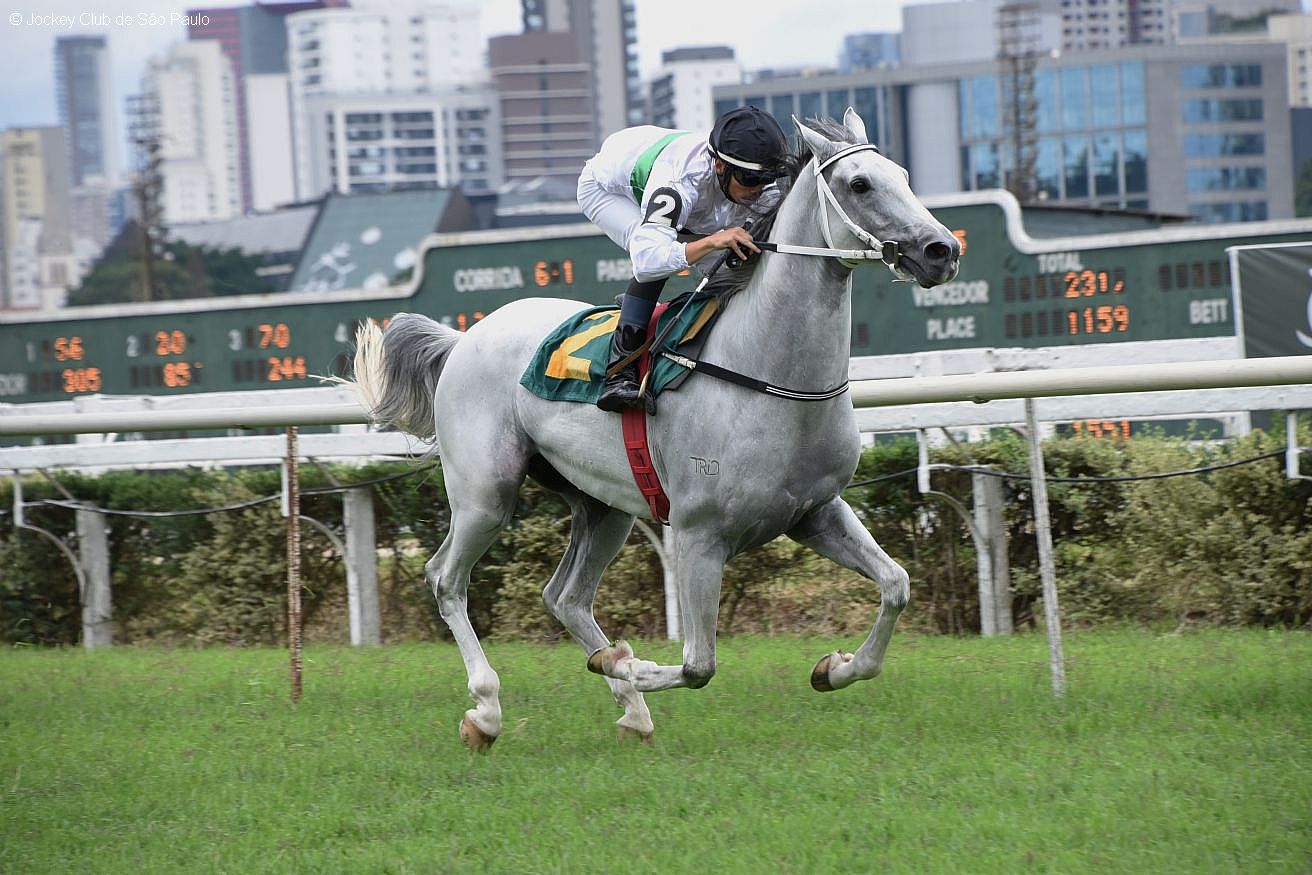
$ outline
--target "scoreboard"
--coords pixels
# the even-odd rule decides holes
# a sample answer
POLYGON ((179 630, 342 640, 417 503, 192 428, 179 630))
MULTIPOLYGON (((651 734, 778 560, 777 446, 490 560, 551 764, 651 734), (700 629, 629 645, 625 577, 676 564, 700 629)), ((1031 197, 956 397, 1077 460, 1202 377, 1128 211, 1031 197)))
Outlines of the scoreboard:
MULTIPOLYGON (((292 293, 73 308, 45 314, 0 313, 0 403, 62 400, 81 394, 167 394, 309 386, 317 375, 343 374, 357 325, 368 317, 381 321, 402 310, 422 313, 462 330, 509 301, 532 296, 568 297, 592 304, 606 303, 625 290, 631 269, 624 253, 590 224, 429 236, 423 243, 415 275, 407 288, 380 292, 292 293)), ((1234 336, 1236 325, 1227 246, 1312 239, 1312 220, 1219 226, 1185 225, 1158 229, 1037 239, 1026 233, 1016 201, 1004 192, 982 192, 925 201, 965 245, 958 278, 933 290, 898 282, 882 267, 861 268, 854 274, 852 355, 865 356, 993 347, 1043 347, 1234 336)), ((666 294, 695 285, 693 276, 673 280, 666 294)))

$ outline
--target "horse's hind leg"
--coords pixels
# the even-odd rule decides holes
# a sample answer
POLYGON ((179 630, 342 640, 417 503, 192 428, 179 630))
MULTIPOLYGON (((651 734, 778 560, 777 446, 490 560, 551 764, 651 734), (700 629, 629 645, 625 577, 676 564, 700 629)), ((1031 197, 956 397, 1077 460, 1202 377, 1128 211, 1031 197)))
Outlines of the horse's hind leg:
MULTIPOLYGON (((632 529, 633 517, 609 507, 581 493, 565 492, 564 496, 572 508, 570 542, 559 566, 543 592, 543 601, 549 612, 558 619, 589 656, 609 646, 610 642, 596 621, 594 611, 595 594, 603 572, 625 543, 632 529)), ((622 739, 627 732, 635 733, 644 741, 650 740, 653 730, 651 716, 642 694, 628 681, 607 677, 607 682, 617 703, 625 710, 617 722, 622 739)))
POLYGON ((881 603, 872 631, 855 654, 835 652, 823 657, 813 670, 811 682, 815 690, 826 691, 842 688, 858 680, 875 678, 881 671, 886 650, 898 618, 909 598, 909 581, 907 573, 879 546, 846 502, 838 497, 811 511, 788 533, 791 538, 842 565, 858 572, 875 581, 880 587, 881 603))
POLYGON ((450 530, 441 547, 425 566, 426 577, 435 595, 441 616, 450 628, 466 667, 469 691, 475 702, 475 707, 467 711, 460 727, 461 737, 472 750, 487 750, 501 733, 501 712, 499 702, 499 678, 491 666, 468 617, 467 591, 472 568, 497 537, 513 512, 515 489, 465 489, 452 469, 447 469, 446 484, 451 505, 450 530))

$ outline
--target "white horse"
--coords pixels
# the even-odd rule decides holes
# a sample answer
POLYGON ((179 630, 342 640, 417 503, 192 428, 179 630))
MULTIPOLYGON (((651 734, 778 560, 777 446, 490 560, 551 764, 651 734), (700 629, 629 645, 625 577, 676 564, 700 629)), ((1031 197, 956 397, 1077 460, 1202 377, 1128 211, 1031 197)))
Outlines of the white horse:
POLYGON ((961 245, 914 196, 905 171, 869 145, 862 119, 849 108, 841 126, 831 121, 797 124, 806 163, 781 207, 771 236, 778 250, 765 252, 746 287, 729 301, 701 353, 702 360, 796 392, 781 397, 695 373, 679 391, 661 395, 659 413, 648 421, 651 456, 670 502, 673 555, 685 640, 682 665, 662 665, 638 658, 626 642, 612 643, 593 618, 594 595, 603 572, 628 538, 635 517, 651 517, 622 445, 620 416, 586 404, 541 400, 520 385, 521 374, 545 337, 585 303, 558 299, 527 299, 505 305, 462 334, 417 314, 397 314, 383 333, 375 325, 361 333, 356 359, 356 382, 374 420, 437 442, 451 508, 449 533, 425 573, 463 658, 475 706, 465 713, 459 733, 469 747, 485 751, 503 731, 498 679, 466 615, 470 570, 510 520, 526 474, 559 491, 572 509, 571 537, 562 562, 542 592, 545 605, 588 654, 588 668, 605 676, 622 713, 619 732, 649 740, 654 727, 642 693, 676 687, 702 688, 716 672, 715 639, 723 567, 732 556, 784 534, 878 583, 882 601, 871 632, 856 653, 830 652, 813 668, 812 686, 825 692, 878 676, 897 618, 909 599, 908 574, 881 549, 840 495, 858 464, 860 440, 846 384, 851 339, 851 270, 861 261, 882 261, 900 277, 928 287, 951 280, 957 269, 961 245))

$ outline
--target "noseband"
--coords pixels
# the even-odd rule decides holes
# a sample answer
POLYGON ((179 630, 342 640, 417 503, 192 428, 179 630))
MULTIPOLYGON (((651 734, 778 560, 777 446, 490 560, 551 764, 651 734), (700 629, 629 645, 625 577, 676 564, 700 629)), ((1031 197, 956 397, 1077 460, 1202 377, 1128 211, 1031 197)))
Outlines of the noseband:
POLYGON ((812 247, 764 242, 757 244, 761 249, 783 253, 815 256, 836 257, 845 267, 854 268, 865 262, 878 261, 884 264, 901 279, 896 265, 901 253, 898 241, 880 241, 876 237, 853 222, 840 205, 823 175, 824 170, 839 160, 849 155, 864 151, 879 151, 875 145, 866 143, 847 146, 821 162, 817 160, 812 162, 813 172, 818 190, 821 194, 821 224, 826 247, 812 247), (835 249, 830 226, 829 214, 831 209, 856 238, 871 248, 867 249, 835 249))

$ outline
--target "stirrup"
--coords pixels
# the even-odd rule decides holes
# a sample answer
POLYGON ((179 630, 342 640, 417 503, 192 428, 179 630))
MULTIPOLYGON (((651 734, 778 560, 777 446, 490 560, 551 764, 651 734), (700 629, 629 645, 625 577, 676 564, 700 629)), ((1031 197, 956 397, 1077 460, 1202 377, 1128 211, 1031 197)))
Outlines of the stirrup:
MULTIPOLYGON (((640 383, 638 377, 638 362, 635 358, 606 377, 601 396, 596 403, 599 408, 608 412, 620 412, 627 408, 639 408, 644 406, 645 381, 640 383)), ((647 339, 647 330, 644 326, 619 324, 613 333, 608 372, 640 350, 647 339)), ((648 396, 645 405, 650 415, 655 413, 655 401, 648 396)))

